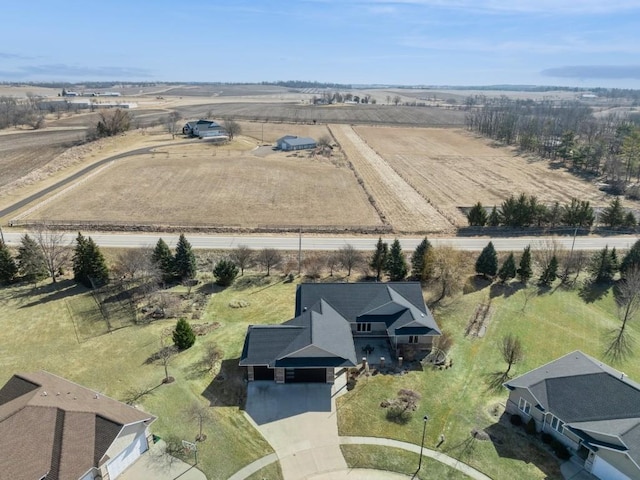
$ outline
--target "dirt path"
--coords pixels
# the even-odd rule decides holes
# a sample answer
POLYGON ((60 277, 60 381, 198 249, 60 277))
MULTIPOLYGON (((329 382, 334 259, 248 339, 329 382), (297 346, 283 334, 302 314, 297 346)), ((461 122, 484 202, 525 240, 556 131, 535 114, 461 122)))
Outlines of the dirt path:
POLYGON ((402 178, 397 173, 387 162, 364 142, 351 126, 345 125, 330 125, 329 128, 334 138, 340 145, 359 177, 363 181, 365 189, 373 199, 377 208, 384 220, 393 226, 394 230, 401 232, 413 232, 417 231, 449 233, 454 231, 453 225, 430 204, 427 200, 402 178))

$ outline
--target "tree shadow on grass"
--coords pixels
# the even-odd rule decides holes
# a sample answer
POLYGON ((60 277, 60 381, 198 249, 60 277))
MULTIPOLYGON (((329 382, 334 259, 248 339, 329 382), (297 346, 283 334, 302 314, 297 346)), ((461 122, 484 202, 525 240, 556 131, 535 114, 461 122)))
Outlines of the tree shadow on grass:
POLYGON ((520 282, 514 282, 512 283, 493 283, 490 288, 490 298, 494 298, 498 296, 503 296, 504 298, 508 298, 515 294, 522 289, 526 287, 520 282))
POLYGON ((239 358, 223 359, 218 373, 201 394, 209 401, 210 406, 227 406, 238 407, 244 410, 247 394, 247 386, 245 380, 245 369, 239 366, 239 358))
POLYGON ((85 287, 76 283, 72 280, 64 280, 56 283, 52 283, 41 287, 37 287, 33 289, 20 294, 19 297, 30 298, 36 296, 45 295, 36 300, 22 305, 18 308, 26 308, 38 305, 42 305, 69 297, 85 293, 89 290, 85 287))
POLYGON ((597 283, 590 281, 586 281, 582 286, 579 291, 579 296, 587 303, 592 303, 597 301, 603 298, 608 295, 611 285, 612 284, 606 283, 597 283))
POLYGON ((493 281, 483 276, 479 275, 475 275, 467 279, 463 288, 463 294, 469 294, 477 292, 482 290, 488 287, 492 287, 493 281))
POLYGON ((495 393, 504 389, 503 384, 511 378, 509 375, 504 372, 493 372, 485 375, 487 382, 487 391, 495 393))
POLYGON ((507 458, 526 463, 532 463, 537 468, 545 474, 545 479, 562 478, 560 471, 560 463, 556 457, 549 451, 544 448, 538 437, 526 434, 524 428, 510 424, 510 415, 503 413, 498 422, 491 425, 484 429, 493 445, 498 455, 502 458, 507 458))

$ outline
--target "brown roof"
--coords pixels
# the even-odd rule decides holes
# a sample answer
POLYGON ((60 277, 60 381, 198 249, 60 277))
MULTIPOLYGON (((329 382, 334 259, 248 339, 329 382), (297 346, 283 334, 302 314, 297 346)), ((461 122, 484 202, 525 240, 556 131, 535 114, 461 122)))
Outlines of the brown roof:
POLYGON ((155 417, 79 385, 44 371, 14 375, 0 390, 0 477, 15 480, 36 480, 48 473, 47 480, 76 480, 93 467, 97 467, 124 425, 142 422, 151 423, 155 417))

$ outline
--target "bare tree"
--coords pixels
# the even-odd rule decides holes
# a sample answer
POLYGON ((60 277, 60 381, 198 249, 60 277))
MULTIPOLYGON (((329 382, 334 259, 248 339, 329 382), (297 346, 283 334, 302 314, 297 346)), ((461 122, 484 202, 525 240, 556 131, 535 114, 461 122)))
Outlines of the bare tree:
POLYGON ((212 417, 210 407, 197 403, 193 403, 189 409, 189 417, 197 423, 199 432, 195 438, 196 442, 200 442, 206 440, 207 436, 203 431, 204 424, 211 420, 212 417))
POLYGON ((627 328, 630 321, 634 320, 637 316, 640 309, 640 270, 634 269, 627 272, 624 279, 620 281, 617 290, 618 316, 622 323, 619 327, 609 332, 607 346, 604 355, 616 363, 624 360, 631 356, 633 352, 633 339, 627 328))
POLYGON ((347 276, 350 276, 352 270, 363 263, 363 258, 362 254, 351 245, 347 244, 339 249, 337 253, 338 257, 340 263, 343 268, 347 269, 347 276))
POLYGON ((180 115, 177 111, 173 111, 165 118, 165 127, 168 133, 172 134, 172 138, 175 138, 175 135, 179 132, 178 126, 178 122, 180 119, 180 115))
POLYGON ((521 361, 524 357, 522 345, 518 337, 508 333, 502 340, 500 351, 504 360, 508 365, 507 369, 504 373, 505 380, 509 378, 509 373, 513 365, 521 361))
POLYGON ((433 272, 431 277, 440 290, 439 296, 432 302, 435 304, 439 303, 442 299, 459 291, 463 284, 468 265, 461 252, 448 245, 430 248, 433 256, 429 261, 429 267, 433 272))
POLYGON ((272 248, 263 248, 258 254, 257 260, 259 264, 263 266, 267 271, 266 275, 269 276, 270 274, 270 269, 279 265, 282 261, 282 257, 281 253, 277 250, 272 248))
POLYGON ((142 278, 146 278, 157 272, 152 260, 152 250, 149 248, 134 248, 126 250, 118 255, 112 270, 114 275, 122 279, 132 280, 142 278))
POLYGON ((531 288, 524 286, 526 287, 521 290, 523 295, 524 299, 523 305, 521 311, 524 313, 529 302, 529 301, 537 295, 537 290, 533 288, 531 288))
POLYGON ((118 108, 113 110, 101 110, 98 115, 99 119, 96 128, 97 134, 102 137, 107 136, 113 136, 128 131, 131 126, 131 115, 125 110, 124 110, 118 108))
POLYGON ((69 261, 71 253, 70 244, 65 238, 64 233, 52 231, 45 223, 38 225, 33 232, 33 236, 40 247, 42 251, 50 277, 55 284, 56 278, 62 271, 69 261))
POLYGON ((238 247, 230 252, 229 257, 241 270, 241 277, 243 274, 245 268, 249 268, 253 265, 254 257, 254 253, 251 248, 246 245, 239 245, 238 247))
POLYGON ((177 351, 176 345, 169 344, 169 340, 171 337, 172 332, 171 329, 167 329, 162 332, 160 339, 160 349, 157 354, 157 357, 159 361, 164 368, 165 376, 162 382, 166 384, 171 383, 175 380, 173 377, 169 376, 168 367, 174 355, 177 351))
POLYGON ((325 258, 326 263, 326 267, 329 268, 330 274, 330 276, 333 276, 334 270, 339 266, 340 262, 338 256, 336 252, 329 252, 329 253, 325 258))
POLYGON ((303 264, 304 271, 306 276, 312 279, 319 279, 322 275, 323 266, 326 264, 326 260, 320 253, 316 253, 311 255, 304 259, 303 264))
POLYGON ((240 124, 234 120, 228 118, 223 121, 223 126, 226 131, 228 135, 231 141, 236 135, 240 135, 242 130, 240 124))
POLYGON ((217 363, 223 356, 222 351, 214 344, 207 344, 202 360, 202 364, 209 370, 207 371, 212 371, 217 363))
POLYGON ((401 101, 401 97, 399 95, 395 95, 392 100, 394 105, 397 106, 398 106, 401 101))

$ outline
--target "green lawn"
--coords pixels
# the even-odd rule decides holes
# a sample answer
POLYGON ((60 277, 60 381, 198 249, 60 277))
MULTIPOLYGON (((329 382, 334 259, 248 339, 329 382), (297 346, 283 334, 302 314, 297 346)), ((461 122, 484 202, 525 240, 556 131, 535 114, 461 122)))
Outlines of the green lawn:
MULTIPOLYGON (((454 367, 444 370, 428 369, 400 376, 378 375, 361 379, 354 390, 339 399, 339 429, 341 435, 387 437, 419 444, 422 430, 422 415, 429 414, 426 445, 433 449, 442 433, 446 439, 440 450, 471 465, 497 480, 514 478, 527 479, 560 478, 558 462, 519 430, 497 423, 507 397, 506 390, 491 390, 488 386, 490 374, 506 368, 497 348, 500 339, 509 332, 520 337, 524 346, 525 360, 513 368, 518 375, 576 349, 600 359, 603 349, 602 334, 616 325, 614 301, 611 292, 588 304, 574 291, 559 290, 532 298, 523 313, 524 294, 520 292, 493 297, 491 318, 485 338, 464 338, 464 331, 478 304, 488 300, 489 287, 461 296, 433 312, 440 326, 454 335, 455 343, 451 353, 454 367), (411 388, 423 395, 419 408, 408 424, 400 425, 387 421, 379 402, 394 397, 399 388, 411 388), (474 429, 488 429, 497 442, 472 439, 470 433, 474 429)), ((618 367, 635 379, 640 379, 640 363, 633 359, 618 367)), ((636 324, 634 335, 639 334, 636 324)))
MULTIPOLYGON (((341 445, 340 447, 347 463, 350 468, 365 468, 391 471, 409 475, 415 474, 420 459, 417 454, 400 449, 373 445, 341 445)), ((444 464, 427 457, 423 457, 420 471, 415 478, 424 480, 431 479, 468 480, 468 476, 444 464)))
MULTIPOLYGON (((278 283, 276 276, 266 284, 240 289, 232 288, 213 294, 201 319, 193 322, 219 322, 221 327, 205 336, 198 338, 194 347, 173 357, 168 372, 177 381, 163 386, 164 371, 162 366, 146 360, 160 348, 161 330, 175 326, 175 319, 156 321, 151 324, 122 328, 109 333, 93 299, 86 289, 65 281, 55 285, 46 284, 36 289, 27 284, 0 289, 0 324, 3 340, 0 344, 0 381, 3 385, 14 372, 44 369, 120 400, 128 399, 132 390, 152 390, 138 401, 139 405, 159 417, 152 427, 153 432, 163 438, 193 439, 198 432, 197 424, 185 413, 193 404, 213 405, 211 420, 203 428, 208 438, 199 445, 199 465, 210 479, 224 479, 255 460, 274 451, 246 419, 237 405, 243 398, 243 383, 237 364, 247 326, 251 323, 282 322, 292 315, 295 285, 278 283), (224 374, 205 372, 198 366, 207 345, 215 342, 225 355, 224 374), (230 308, 229 303, 242 298, 250 305, 244 308, 230 308)), ((275 466, 269 471, 279 471, 279 466, 275 466)))

